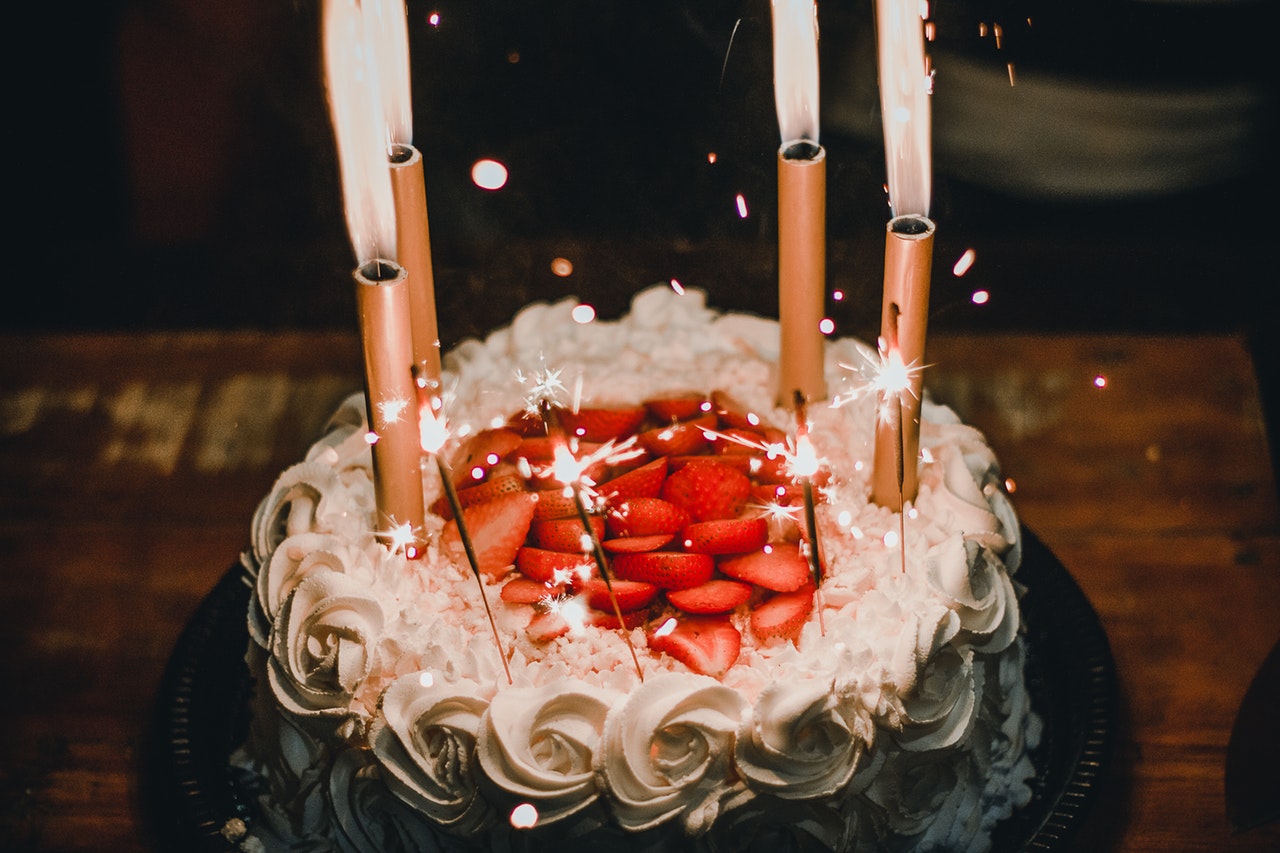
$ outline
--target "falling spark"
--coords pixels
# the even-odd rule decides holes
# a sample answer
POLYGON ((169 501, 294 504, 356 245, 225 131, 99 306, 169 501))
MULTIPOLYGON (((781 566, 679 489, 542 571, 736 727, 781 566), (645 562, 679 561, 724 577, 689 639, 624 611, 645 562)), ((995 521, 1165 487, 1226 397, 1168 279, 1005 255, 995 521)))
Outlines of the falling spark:
POLYGON ((370 431, 365 433, 364 439, 366 443, 371 446, 375 445, 379 438, 378 434, 374 431, 370 431))
POLYGON ((1014 62, 1007 63, 1008 76, 1011 88, 1016 85, 1016 76, 1014 62))
POLYGON ((1099 374, 1094 377, 1093 384, 1100 389, 1107 387, 1108 381, 1104 375, 1099 374))
POLYGON ((666 621, 653 632, 653 636, 658 637, 664 637, 670 635, 676 628, 678 624, 676 618, 670 616, 666 621))
POLYGON ((717 156, 716 152, 708 152, 707 157, 707 162, 710 164, 715 164, 717 160, 717 156))
POLYGON ((434 684, 434 677, 432 673, 424 671, 419 676, 419 684, 424 688, 431 688, 434 684))
POLYGON ((838 289, 833 291, 832 296, 833 301, 839 302, 843 300, 845 295, 843 291, 838 289))
POLYGON ((502 163, 491 159, 481 159, 472 165, 471 175, 473 182, 480 188, 492 191, 500 189, 506 184, 508 177, 508 170, 502 163))
POLYGON ((588 304, 579 304, 573 308, 571 314, 572 320, 580 325, 585 325, 590 323, 595 319, 596 313, 594 307, 588 304))
POLYGON ((967 248, 953 266, 953 274, 957 277, 961 277, 966 274, 973 265, 976 258, 976 251, 972 248, 967 248))
POLYGON ((1013 478, 1007 478, 1004 482, 1006 493, 1013 494, 1017 489, 1017 484, 1013 478))
POLYGON ((407 399, 397 398, 381 401, 376 405, 383 425, 399 423, 409 408, 410 403, 407 399))
POLYGON ((512 827, 518 829, 530 829, 537 825, 539 817, 539 813, 535 806, 529 803, 521 803, 514 808, 510 815, 510 822, 512 827))
POLYGON ((982 305, 988 303, 990 298, 990 293, 986 290, 981 289, 973 292, 971 299, 972 302, 977 305, 982 305))
POLYGON ((835 324, 833 320, 829 318, 823 318, 819 324, 819 329, 822 334, 829 335, 835 331, 835 324))
POLYGON ((735 198, 739 218, 746 219, 748 215, 748 210, 746 200, 742 193, 738 193, 735 198))
POLYGON ((532 415, 539 414, 544 401, 553 404, 557 403, 568 390, 561 378, 563 370, 544 367, 528 375, 517 368, 515 377, 521 386, 527 386, 525 394, 525 411, 532 415))
POLYGON ((994 37, 995 43, 997 49, 1002 49, 1003 29, 1002 25, 996 22, 992 27, 992 33, 994 37))
POLYGON ((387 539, 390 548, 393 553, 404 548, 408 554, 409 546, 415 543, 416 537, 411 523, 395 524, 392 518, 393 524, 381 537, 387 539))
POLYGON ((685 295, 685 290, 682 284, 677 279, 673 278, 670 281, 670 285, 673 291, 679 295, 685 295))
POLYGON ((437 12, 433 11, 428 15, 427 20, 428 24, 433 27, 438 27, 441 22, 441 15, 437 12))
POLYGON ((551 270, 553 274, 559 277, 566 277, 572 274, 573 270, 573 265, 568 259, 561 257, 556 257, 551 263, 551 270))

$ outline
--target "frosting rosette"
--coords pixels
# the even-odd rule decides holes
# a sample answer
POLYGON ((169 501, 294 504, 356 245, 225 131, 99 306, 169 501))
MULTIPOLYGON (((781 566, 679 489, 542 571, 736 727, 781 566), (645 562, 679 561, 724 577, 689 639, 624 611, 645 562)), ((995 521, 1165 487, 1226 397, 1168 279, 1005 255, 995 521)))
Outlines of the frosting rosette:
POLYGON ((925 560, 929 583, 946 597, 947 603, 959 616, 961 631, 955 642, 967 643, 979 652, 999 652, 1008 647, 1017 634, 1019 619, 1015 589, 999 558, 986 547, 957 533, 930 549, 925 560))
POLYGON ((357 713, 351 706, 357 690, 373 668, 377 644, 383 633, 384 615, 381 604, 359 583, 345 575, 329 570, 320 570, 298 584, 278 612, 273 629, 272 654, 268 669, 268 681, 282 707, 300 716, 342 716, 357 713))
POLYGON ((897 736, 898 744, 910 751, 936 750, 955 745, 967 736, 978 711, 982 685, 982 668, 974 666, 974 652, 970 649, 946 645, 930 658, 914 687, 902 699, 904 726, 897 736))
POLYGON ((337 849, 345 853, 434 853, 442 849, 433 830, 423 817, 392 795, 380 776, 378 767, 367 750, 351 747, 339 753, 333 761, 328 780, 328 796, 333 822, 338 831, 334 837, 337 849))
POLYGON ((868 714, 857 703, 852 693, 837 694, 831 681, 813 679, 804 683, 773 684, 763 692, 741 727, 735 747, 735 765, 749 786, 785 799, 805 799, 828 796, 843 788, 850 779, 867 744, 874 737, 874 727, 868 714))
POLYGON ((482 696, 478 685, 467 679, 450 680, 430 677, 428 673, 412 673, 396 679, 383 693, 378 713, 370 728, 370 746, 391 790, 401 799, 457 835, 473 835, 489 822, 491 812, 478 791, 477 737, 488 703, 482 696))
MULTIPOLYGON (((321 569, 346 574, 353 557, 344 540, 332 535, 308 532, 288 536, 277 546, 266 563, 259 568, 255 588, 255 601, 261 618, 269 625, 273 624, 281 606, 299 583, 321 569)), ((257 620, 251 619, 251 626, 257 620)))
POLYGON ((982 833, 982 785, 972 764, 963 753, 957 754, 948 750, 917 752, 892 750, 866 794, 868 800, 880 808, 878 816, 887 831, 895 835, 917 837, 909 849, 959 851, 989 849, 990 837, 982 833))
POLYGON ((279 476, 270 493, 259 505, 254 516, 251 533, 253 554, 258 565, 265 565, 281 542, 289 536, 317 529, 319 519, 333 511, 331 504, 343 488, 335 468, 321 462, 311 461, 296 464, 287 469, 279 476))
POLYGON ((734 744, 746 703, 737 692, 708 677, 685 673, 669 673, 646 680, 606 717, 601 749, 596 756, 595 769, 607 785, 619 824, 631 831, 648 829, 671 819, 680 819, 689 835, 705 833, 719 814, 722 800, 732 794, 732 759, 734 744))
POLYGON ((533 688, 512 688, 498 692, 490 702, 479 732, 477 752, 484 774, 497 785, 504 798, 527 801, 537 808, 539 825, 545 825, 577 813, 597 800, 601 791, 593 768, 608 710, 621 696, 614 691, 592 688, 576 680, 564 680, 533 688))

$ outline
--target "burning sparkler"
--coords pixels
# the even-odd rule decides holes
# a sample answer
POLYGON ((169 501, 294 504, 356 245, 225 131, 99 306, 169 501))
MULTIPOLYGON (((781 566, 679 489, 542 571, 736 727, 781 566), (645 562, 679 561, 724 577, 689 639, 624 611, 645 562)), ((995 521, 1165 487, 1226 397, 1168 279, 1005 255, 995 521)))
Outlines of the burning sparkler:
POLYGON ((422 451, 434 457, 448 504, 454 517, 467 559, 477 583, 486 615, 490 624, 496 646, 509 684, 513 683, 508 661, 487 596, 474 546, 466 526, 463 510, 454 485, 452 472, 441 451, 448 437, 448 430, 439 398, 434 392, 433 382, 420 366, 415 365, 413 373, 419 397, 419 428, 422 451))
POLYGON ((586 465, 583 460, 575 457, 564 435, 550 401, 544 398, 540 404, 540 413, 548 436, 557 439, 554 451, 554 471, 556 479, 563 483, 573 500, 576 512, 583 527, 601 578, 604 582, 614 613, 617 619, 640 681, 644 681, 644 675, 622 613, 612 582, 612 576, 605 553, 593 526, 583 496, 583 482, 586 465))

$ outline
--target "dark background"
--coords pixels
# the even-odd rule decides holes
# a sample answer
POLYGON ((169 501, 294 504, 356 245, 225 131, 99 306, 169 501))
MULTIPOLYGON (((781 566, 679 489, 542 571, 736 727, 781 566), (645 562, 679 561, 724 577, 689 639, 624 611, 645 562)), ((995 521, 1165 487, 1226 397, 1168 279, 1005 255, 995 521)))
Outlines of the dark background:
MULTIPOLYGON (((1272 314, 1275 93, 1264 2, 1009 2, 938 0, 933 44, 936 250, 930 328, 980 331, 1239 332, 1250 335, 1268 390, 1275 324, 1272 314), (962 279, 950 271, 966 248, 976 249, 977 262, 962 279), (968 298, 979 287, 992 294, 985 306, 968 298)), ((425 156, 442 338, 445 346, 504 322, 527 300, 576 294, 615 315, 642 286, 671 278, 706 289, 717 306, 776 312, 775 149, 767 0, 652 2, 481 0, 410 1, 417 145, 425 156), (470 183, 470 164, 491 156, 510 167, 510 182, 496 193, 470 183), (573 275, 557 278, 549 265, 557 255, 573 261, 573 275), (735 193, 747 198, 749 217, 736 215, 735 193)), ((8 181, 16 221, 9 306, 0 322, 8 331, 217 327, 355 327, 352 269, 321 78, 316 0, 133 0, 53 7, 13 27, 15 154, 8 181)), ((886 204, 869 0, 820 3, 824 143, 828 158, 828 279, 849 297, 829 306, 841 334, 875 335, 886 204)))

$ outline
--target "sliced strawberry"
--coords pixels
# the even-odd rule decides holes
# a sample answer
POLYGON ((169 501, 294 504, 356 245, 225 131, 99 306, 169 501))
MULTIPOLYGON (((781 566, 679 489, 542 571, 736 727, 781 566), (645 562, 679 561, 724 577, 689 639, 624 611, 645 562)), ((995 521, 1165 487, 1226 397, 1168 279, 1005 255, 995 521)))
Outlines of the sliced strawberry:
POLYGON ((717 678, 723 675, 737 660, 741 647, 741 636, 736 627, 726 617, 704 616, 673 617, 676 625, 671 626, 669 620, 647 634, 647 639, 650 649, 668 654, 683 663, 695 672, 717 678))
POLYGON ((711 398, 712 406, 722 427, 727 428, 739 428, 760 431, 765 423, 760 415, 751 411, 744 405, 725 392, 716 390, 712 393, 711 398))
POLYGON ((612 538, 631 536, 648 536, 660 534, 674 534, 690 522, 690 514, 680 507, 659 498, 638 497, 623 500, 610 508, 607 514, 607 530, 612 538))
POLYGON ((611 607, 607 610, 600 610, 588 609, 588 623, 607 630, 618 630, 622 628, 629 630, 644 625, 648 618, 649 614, 647 610, 641 609, 623 613, 623 623, 619 622, 611 607))
MULTIPOLYGON (((505 473, 493 477, 477 484, 457 489, 458 502, 463 509, 493 500, 504 495, 527 492, 523 478, 513 473, 505 473)), ((453 519, 453 511, 446 497, 442 496, 432 503, 431 510, 447 520, 453 519)))
MULTIPOLYGON (((612 582, 613 592, 617 599, 619 609, 624 613, 647 607, 657 595, 658 588, 651 583, 614 578, 612 582)), ((609 585, 601 578, 593 578, 585 584, 584 589, 589 605, 597 610, 612 612, 613 606, 609 593, 609 585)))
POLYGON ((506 426, 523 437, 546 436, 546 426, 542 418, 537 414, 526 410, 518 413, 509 419, 506 426))
POLYGON ((684 549, 692 552, 717 555, 740 554, 760 549, 766 544, 768 536, 768 524, 764 517, 747 518, 740 517, 732 519, 721 519, 693 523, 684 528, 681 538, 684 549))
MULTIPOLYGON (((536 520, 532 522, 532 540, 536 547, 548 550, 579 554, 588 553, 591 549, 590 541, 580 519, 576 516, 568 518, 536 520)), ((602 539, 605 535, 605 526, 604 519, 598 516, 590 516, 589 519, 597 539, 602 539)))
POLYGON ((500 592, 500 596, 503 601, 514 604, 537 604, 547 599, 556 597, 564 592, 564 588, 560 586, 555 586, 533 580, 526 577, 514 576, 504 584, 500 592))
MULTIPOLYGON (((565 442, 564 438, 544 435, 524 436, 512 454, 516 457, 523 458, 535 466, 544 466, 550 464, 555 458, 556 448, 565 442)), ((602 446, 601 442, 571 440, 569 445, 575 456, 582 457, 595 452, 602 446)))
POLYGON ((790 482, 791 483, 767 484, 761 484, 753 487, 752 492, 753 500, 760 504, 767 505, 789 506, 800 503, 803 499, 803 489, 798 483, 790 482))
POLYGON ((811 581, 811 571, 809 563, 801 553, 797 543, 774 543, 764 549, 747 554, 722 560, 718 566, 721 572, 733 578, 779 592, 793 592, 811 581))
POLYGON ((547 489, 538 491, 538 503, 535 512, 535 520, 557 519, 572 517, 577 518, 576 504, 571 494, 566 494, 563 488, 547 489))
POLYGON ((786 457, 780 453, 771 457, 764 454, 753 458, 752 467, 752 475, 759 484, 783 485, 793 483, 795 479, 789 469, 786 457))
POLYGON ((522 444, 522 437, 514 430, 503 428, 482 430, 464 444, 459 460, 454 466, 454 482, 460 486, 478 478, 474 475, 476 471, 485 472, 497 465, 522 444))
POLYGON ((657 550, 668 544, 675 538, 673 534, 656 534, 649 536, 630 536, 603 540, 601 544, 605 551, 611 553, 637 553, 657 550))
POLYGON ((751 495, 751 481, 745 474, 728 466, 711 462, 689 464, 672 473, 663 485, 662 498, 685 509, 694 521, 735 518, 740 515, 751 495))
POLYGON ((736 454, 751 455, 765 452, 766 440, 762 431, 754 429, 747 429, 740 427, 732 427, 727 429, 719 431, 712 441, 711 448, 714 454, 736 454))
POLYGON ((738 581, 721 579, 712 579, 706 583, 689 589, 668 591, 666 597, 673 606, 687 613, 700 614, 714 614, 730 612, 748 601, 753 593, 752 585, 738 581))
POLYGON ((559 412, 560 421, 566 432, 586 441, 603 442, 632 434, 645 418, 646 410, 643 406, 618 408, 581 408, 577 411, 563 410, 559 412))
POLYGON ((663 424, 673 423, 692 419, 710 411, 712 407, 710 402, 706 396, 701 394, 689 394, 646 400, 644 405, 655 420, 663 424))
MULTIPOLYGON (((529 531, 537 498, 534 494, 526 492, 508 495, 463 510, 463 520, 472 543, 480 570, 492 576, 500 577, 510 568, 529 531)), ((442 536, 444 546, 453 551, 458 558, 466 559, 456 519, 446 523, 442 536)))
POLYGON ((570 625, 560 613, 552 611, 535 613, 526 629, 528 635, 535 643, 545 643, 567 634, 570 629, 570 625))
POLYGON ((647 430, 636 434, 639 444, 656 456, 690 455, 706 448, 708 441, 705 431, 715 428, 717 422, 714 414, 705 414, 691 420, 647 430))
POLYGON ((616 499, 640 497, 657 498, 667 475, 668 466, 667 457, 660 457, 624 473, 598 486, 599 493, 609 499, 616 499))
POLYGON ((616 576, 623 579, 647 582, 664 589, 684 589, 700 585, 711 579, 714 569, 714 561, 709 555, 666 551, 649 551, 651 552, 617 554, 611 562, 612 568, 616 576))
POLYGON ((750 614, 750 624, 752 633, 761 640, 779 638, 796 639, 813 609, 814 599, 813 586, 808 586, 796 591, 776 594, 759 605, 750 614))
POLYGON ((545 584, 563 584, 578 585, 584 576, 590 576, 595 570, 595 561, 590 555, 549 550, 532 547, 522 547, 517 552, 515 560, 516 569, 528 579, 545 584))
POLYGON ((673 472, 691 464, 717 464, 732 468, 746 474, 750 474, 753 462, 759 457, 749 455, 725 454, 709 456, 710 455, 685 455, 668 457, 669 469, 673 472))

